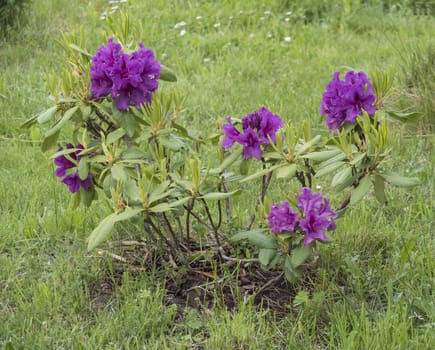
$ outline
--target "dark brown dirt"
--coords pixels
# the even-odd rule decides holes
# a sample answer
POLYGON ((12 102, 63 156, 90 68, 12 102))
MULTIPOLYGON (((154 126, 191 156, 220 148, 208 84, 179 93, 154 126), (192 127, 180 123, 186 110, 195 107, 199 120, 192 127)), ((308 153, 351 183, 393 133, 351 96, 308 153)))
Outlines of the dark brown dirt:
MULTIPOLYGON (((208 258, 193 260, 188 268, 184 265, 175 262, 172 257, 161 257, 156 264, 156 252, 149 251, 145 245, 139 242, 124 242, 118 246, 112 247, 110 251, 99 251, 99 254, 107 257, 112 260, 111 276, 103 279, 91 292, 94 307, 98 309, 104 307, 112 299, 117 284, 121 284, 123 280, 122 275, 127 272, 134 275, 141 272, 154 270, 166 290, 165 301, 167 305, 176 304, 179 316, 182 317, 186 307, 194 308, 202 312, 210 312, 216 306, 224 307, 229 310, 235 310, 241 302, 253 301, 254 305, 269 309, 275 317, 280 318, 288 314, 289 310, 288 306, 297 292, 296 288, 287 281, 283 273, 276 271, 266 271, 261 268, 258 263, 240 263, 232 261, 223 261, 217 252, 210 251, 204 252, 194 252, 194 254, 208 258)), ((308 283, 310 272, 309 270, 304 284, 308 283)))

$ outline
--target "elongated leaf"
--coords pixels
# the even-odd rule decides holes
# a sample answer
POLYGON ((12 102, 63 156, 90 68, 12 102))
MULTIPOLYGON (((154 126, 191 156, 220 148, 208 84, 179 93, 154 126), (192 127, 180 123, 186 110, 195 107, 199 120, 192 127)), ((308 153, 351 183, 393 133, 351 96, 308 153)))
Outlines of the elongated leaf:
POLYGON ((385 184, 384 180, 380 175, 376 174, 374 180, 374 184, 375 196, 378 201, 383 204, 386 204, 387 202, 386 196, 385 193, 385 184))
POLYGON ((172 206, 167 203, 160 203, 155 206, 148 209, 150 212, 159 213, 169 211, 174 207, 172 206))
POLYGON ((34 115, 21 124, 20 123, 20 128, 28 128, 37 122, 37 119, 39 115, 34 115))
POLYGON ((392 118, 401 122, 409 123, 413 123, 417 121, 421 118, 423 114, 419 112, 402 113, 398 112, 386 111, 387 115, 392 118))
POLYGON ((45 134, 45 136, 46 138, 51 136, 58 132, 67 121, 75 114, 79 107, 77 106, 75 106, 66 111, 62 118, 57 122, 54 127, 48 130, 45 134))
POLYGON ((315 145, 321 141, 321 137, 320 135, 316 135, 315 137, 306 143, 301 146, 301 147, 297 149, 295 153, 296 155, 300 155, 306 153, 311 147, 315 145))
POLYGON ((269 266, 269 265, 275 257, 277 253, 277 250, 275 249, 260 249, 258 258, 261 264, 265 266, 269 266))
POLYGON ((115 223, 121 221, 127 220, 139 214, 145 210, 142 208, 135 208, 127 207, 123 212, 119 213, 115 216, 113 220, 115 223))
POLYGON ((69 46, 69 47, 78 52, 90 58, 94 57, 89 53, 83 49, 76 45, 71 43, 69 46))
POLYGON ((60 131, 55 132, 57 133, 52 134, 49 136, 45 137, 42 143, 41 148, 43 152, 45 152, 52 148, 56 143, 58 139, 60 132, 60 131))
POLYGON ((170 82, 175 82, 177 81, 177 77, 176 76, 170 69, 163 65, 161 65, 160 80, 162 80, 170 82))
POLYGON ((108 134, 106 140, 106 144, 111 144, 115 142, 124 136, 126 132, 125 131, 124 129, 120 128, 108 134))
POLYGON ((334 175, 331 185, 334 187, 341 185, 345 182, 351 177, 352 177, 352 168, 350 167, 346 167, 338 172, 338 173, 334 175))
POLYGON ((405 177, 392 172, 378 174, 388 182, 394 185, 401 187, 411 187, 416 186, 421 184, 420 180, 418 178, 414 177, 405 177))
POLYGON ((39 114, 37 118, 38 123, 42 124, 47 122, 51 120, 55 115, 57 111, 58 107, 56 106, 54 106, 39 114))
POLYGON ((243 231, 238 233, 231 237, 230 236, 230 241, 235 242, 246 239, 251 242, 255 246, 261 248, 272 249, 276 249, 278 246, 278 242, 271 236, 264 233, 268 229, 254 229, 256 230, 243 231))
POLYGON ((317 162, 323 162, 343 152, 339 149, 333 149, 335 150, 330 150, 318 152, 313 152, 303 155, 302 158, 305 158, 313 160, 317 162))
POLYGON ((285 259, 283 269, 286 277, 288 281, 292 283, 298 281, 298 280, 301 276, 301 274, 300 270, 299 270, 292 265, 290 256, 287 256, 285 259))
POLYGON ((190 197, 186 197, 169 203, 170 208, 174 208, 184 204, 188 202, 191 198, 190 197))
POLYGON ((364 176, 361 180, 357 187, 353 190, 351 196, 350 205, 353 205, 357 203, 367 194, 370 189, 372 185, 371 177, 369 174, 364 176))
POLYGON ((286 165, 286 163, 281 163, 276 165, 275 165, 257 172, 247 177, 240 181, 241 183, 249 181, 267 174, 273 171, 286 165))
POLYGON ((87 179, 88 178, 89 170, 89 165, 88 158, 86 157, 82 157, 79 162, 78 166, 78 170, 79 178, 83 181, 87 179))
POLYGON ((303 245, 303 246, 293 249, 291 253, 291 262, 292 266, 296 268, 297 267, 303 264, 308 258, 311 254, 311 248, 308 246, 303 245))
POLYGON ((218 167, 220 172, 224 171, 226 169, 236 161, 241 159, 242 149, 243 148, 239 148, 230 155, 231 156, 226 157, 222 163, 218 167))
POLYGON ((295 164, 290 164, 277 169, 276 174, 277 178, 291 178, 295 176, 296 174, 297 169, 297 165, 295 164))
POLYGON ((94 229, 88 238, 88 243, 87 250, 90 251, 97 247, 101 243, 108 238, 114 226, 115 220, 117 213, 113 213, 101 221, 98 226, 94 229))
POLYGON ((127 175, 125 171, 123 166, 119 164, 114 164, 111 168, 111 172, 114 179, 124 181, 128 180, 127 179, 127 175))
POLYGON ((346 162, 338 161, 321 168, 316 172, 315 177, 320 177, 328 174, 338 169, 344 165, 345 163, 346 162))
POLYGON ((240 190, 234 190, 236 191, 228 192, 214 192, 208 193, 198 198, 200 198, 208 200, 220 200, 228 198, 234 195, 235 194, 240 192, 240 190))

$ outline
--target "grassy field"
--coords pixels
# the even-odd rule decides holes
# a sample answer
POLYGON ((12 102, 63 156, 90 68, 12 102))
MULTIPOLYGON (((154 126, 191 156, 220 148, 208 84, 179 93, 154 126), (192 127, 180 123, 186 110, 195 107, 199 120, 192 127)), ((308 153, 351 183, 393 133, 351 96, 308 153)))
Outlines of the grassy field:
MULTIPOLYGON (((418 110, 424 113, 420 123, 411 126, 392 123, 394 166, 398 172, 419 177, 423 185, 407 190, 388 187, 389 206, 380 206, 372 198, 352 208, 338 224, 331 243, 321 246, 316 272, 308 282, 294 288, 298 297, 290 302, 286 317, 276 318, 270 310, 255 306, 252 299, 240 297, 239 305, 229 311, 218 302, 215 307, 205 310, 185 307, 181 315, 176 306, 166 303, 163 281, 157 280, 152 271, 115 276, 111 260, 86 250, 86 237, 109 210, 103 199, 86 209, 69 210, 69 192, 53 175, 53 166, 39 148, 44 129, 38 125, 28 130, 19 128, 22 122, 50 105, 45 79, 47 73, 61 69, 62 51, 56 41, 63 32, 79 31, 81 26, 88 39, 86 48, 92 53, 103 43, 104 13, 114 11, 108 1, 54 0, 34 0, 26 23, 0 41, 0 345, 6 349, 390 349, 435 349, 434 242, 433 171, 435 51, 433 6, 424 2, 366 2, 309 0, 293 1, 163 1, 126 1, 118 6, 130 10, 134 23, 142 28, 141 40, 156 52, 157 58, 178 74, 176 89, 188 95, 182 123, 200 130, 205 135, 216 130, 216 119, 230 115, 241 117, 264 104, 287 121, 311 120, 317 131, 327 131, 318 107, 324 88, 334 71, 347 67, 367 71, 392 66, 396 72, 395 91, 387 103, 403 111, 418 110)), ((119 231, 121 239, 138 238, 137 233, 119 231)))

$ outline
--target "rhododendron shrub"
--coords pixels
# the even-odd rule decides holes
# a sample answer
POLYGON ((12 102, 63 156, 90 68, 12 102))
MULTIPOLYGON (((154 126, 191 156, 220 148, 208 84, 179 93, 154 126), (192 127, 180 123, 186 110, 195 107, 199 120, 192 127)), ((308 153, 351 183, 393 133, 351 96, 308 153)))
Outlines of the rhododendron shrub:
MULTIPOLYGON (((159 257, 190 268, 201 245, 213 250, 223 264, 227 260, 245 261, 237 247, 244 240, 258 257, 253 261, 268 269, 281 269, 289 281, 297 281, 316 244, 334 240, 334 230, 339 229, 338 219, 349 205, 354 205, 374 189, 375 197, 384 205, 387 201, 384 189, 386 182, 401 186, 418 185, 418 179, 403 177, 388 170, 387 154, 391 159, 389 143, 389 126, 381 109, 392 80, 391 75, 377 70, 371 78, 364 72, 347 72, 341 81, 338 72, 327 86, 321 104, 321 113, 327 117, 326 125, 333 132, 328 135, 313 135, 308 121, 297 125, 290 115, 279 115, 263 106, 239 119, 233 117, 217 118, 216 128, 210 137, 198 137, 192 126, 182 126, 183 97, 175 83, 175 75, 155 59, 158 55, 138 40, 133 40, 124 32, 123 40, 114 35, 99 47, 82 47, 82 40, 74 36, 65 36, 66 66, 62 75, 50 75, 47 80, 55 105, 28 120, 25 125, 51 123, 44 136, 42 147, 43 151, 54 150, 55 174, 71 193, 73 209, 81 203, 88 206, 95 200, 112 202, 113 211, 100 221, 88 238, 88 249, 92 250, 110 238, 115 227, 127 221, 136 224, 144 242, 159 252, 159 257), (334 193, 344 193, 344 197, 312 191, 328 175, 334 193), (253 209, 251 215, 240 215, 233 210, 241 207, 253 209), (279 188, 287 188, 286 195, 280 193, 279 188)), ((122 28, 130 28, 127 14, 119 18, 122 28)))

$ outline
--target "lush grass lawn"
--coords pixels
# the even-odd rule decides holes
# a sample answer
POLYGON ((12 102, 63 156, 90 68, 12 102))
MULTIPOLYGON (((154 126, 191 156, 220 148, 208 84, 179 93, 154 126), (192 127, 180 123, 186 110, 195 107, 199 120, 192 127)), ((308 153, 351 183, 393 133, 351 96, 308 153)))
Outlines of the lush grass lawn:
MULTIPOLYGON (((253 1, 127 1, 119 7, 130 8, 134 24, 142 28, 141 40, 156 52, 157 58, 177 73, 179 80, 174 88, 188 95, 182 123, 200 130, 205 135, 216 131, 216 120, 230 115, 241 117, 263 105, 296 124, 308 118, 318 131, 327 131, 318 109, 322 93, 333 72, 348 67, 366 71, 393 66, 396 72, 396 91, 387 103, 403 110, 418 109, 425 113, 420 123, 414 126, 390 125, 394 136, 392 161, 397 171, 421 178, 422 186, 408 190, 388 187, 389 205, 381 206, 371 198, 349 210, 348 215, 339 221, 331 243, 322 246, 316 272, 308 283, 294 287, 300 298, 288 305, 288 316, 276 320, 270 310, 254 307, 252 300, 240 298, 240 305, 231 311, 219 306, 206 311, 186 308, 180 318, 174 305, 167 305, 162 281, 156 279, 151 271, 115 278, 110 260, 86 251, 85 238, 110 210, 103 200, 86 209, 69 210, 69 192, 53 175, 53 167, 38 146, 44 129, 38 125, 27 131, 18 127, 25 119, 50 105, 44 80, 48 71, 59 71, 63 53, 56 43, 62 32, 79 31, 79 24, 88 39, 86 48, 93 53, 102 43, 103 13, 111 11, 109 1, 51 0, 34 0, 27 24, 0 42, 0 107, 0 345, 9 349, 98 348, 184 349, 435 349, 434 255, 433 150, 435 45, 433 37, 435 22, 430 6, 403 0, 403 6, 376 5, 375 1, 357 7, 352 1, 253 1), (109 293, 103 293, 107 282, 111 287, 109 293)), ((138 238, 136 234, 120 231, 121 239, 138 238)))

